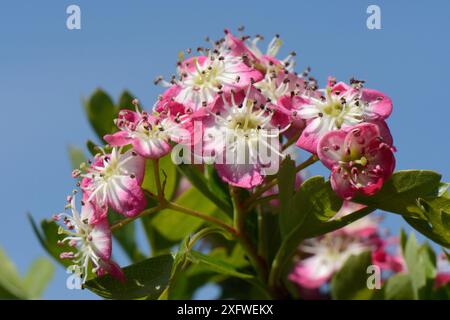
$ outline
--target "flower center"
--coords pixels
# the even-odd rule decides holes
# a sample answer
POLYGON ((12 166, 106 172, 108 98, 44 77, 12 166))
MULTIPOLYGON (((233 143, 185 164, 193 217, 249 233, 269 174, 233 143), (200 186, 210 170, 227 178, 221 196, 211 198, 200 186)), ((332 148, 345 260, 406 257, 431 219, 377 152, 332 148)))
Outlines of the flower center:
POLYGON ((194 85, 201 87, 217 87, 220 85, 220 81, 218 81, 219 76, 222 74, 224 68, 218 64, 213 62, 211 65, 202 70, 197 65, 196 68, 196 72, 193 77, 193 81, 194 85))

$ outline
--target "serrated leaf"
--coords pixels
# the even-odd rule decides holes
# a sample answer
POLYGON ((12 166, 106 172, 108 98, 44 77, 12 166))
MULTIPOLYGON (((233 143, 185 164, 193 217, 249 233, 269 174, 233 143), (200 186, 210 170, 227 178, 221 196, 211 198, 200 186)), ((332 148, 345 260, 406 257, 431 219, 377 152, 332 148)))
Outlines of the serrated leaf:
POLYGON ((412 218, 423 218, 423 214, 417 203, 417 198, 437 197, 439 193, 441 175, 433 171, 423 170, 402 170, 394 173, 390 179, 385 182, 381 190, 373 196, 357 196, 354 201, 376 208, 406 216, 412 218))
POLYGON ((107 275, 85 282, 85 287, 101 297, 108 299, 157 299, 163 293, 169 282, 173 261, 172 255, 157 256, 159 257, 150 258, 127 267, 123 268, 124 273, 127 281, 123 283, 109 275, 107 275))
POLYGON ((450 203, 450 199, 444 198, 438 198, 428 201, 422 199, 418 199, 418 203, 427 220, 416 219, 404 217, 407 222, 417 230, 429 238, 445 247, 450 248, 450 214, 444 210, 444 208, 448 210, 450 203))
POLYGON ((429 298, 436 274, 436 257, 433 250, 426 244, 421 245, 419 246, 413 233, 411 233, 408 238, 404 247, 403 252, 404 257, 407 267, 409 277, 410 277, 414 295, 414 299, 424 299, 429 298))
POLYGON ((369 299, 373 292, 367 288, 367 282, 368 278, 367 269, 372 263, 371 251, 368 251, 356 256, 354 255, 350 256, 343 266, 333 277, 331 283, 331 294, 334 299, 342 300, 359 299, 369 299))

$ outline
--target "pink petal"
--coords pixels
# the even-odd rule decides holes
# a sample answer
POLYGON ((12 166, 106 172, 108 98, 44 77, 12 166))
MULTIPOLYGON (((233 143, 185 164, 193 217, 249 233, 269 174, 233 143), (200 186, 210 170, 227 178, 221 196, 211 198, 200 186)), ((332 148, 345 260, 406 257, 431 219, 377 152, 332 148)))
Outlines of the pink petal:
POLYGON ((334 271, 332 267, 327 265, 323 265, 318 257, 314 256, 302 260, 295 268, 293 272, 289 275, 289 279, 303 287, 311 289, 318 288, 325 284, 329 280, 332 275, 334 271))
POLYGON ((101 220, 95 224, 93 229, 90 234, 92 238, 92 244, 94 248, 96 254, 103 260, 108 260, 111 258, 112 248, 112 237, 110 227, 106 218, 101 220))
POLYGON ((228 29, 224 29, 226 35, 225 40, 226 38, 227 45, 230 49, 232 54, 236 56, 241 56, 245 53, 250 59, 255 60, 256 58, 246 45, 243 40, 239 39, 232 34, 230 33, 228 29))
POLYGON ((129 160, 124 164, 123 163, 123 168, 129 172, 134 174, 136 180, 138 184, 141 184, 144 178, 145 170, 145 159, 142 157, 138 155, 132 155, 133 150, 130 150, 126 152, 121 156, 122 159, 126 158, 130 156, 133 158, 129 160))
POLYGON ((366 206, 361 204, 349 201, 343 201, 343 203, 341 207, 334 217, 333 216, 332 220, 341 218, 355 212, 360 210, 366 207, 366 206))
POLYGON ((355 195, 356 191, 354 187, 350 182, 349 178, 344 176, 343 169, 341 172, 338 167, 336 167, 332 169, 330 180, 332 188, 336 193, 339 196, 343 199, 347 200, 351 200, 355 195))
POLYGON ((116 188, 110 188, 107 196, 108 204, 113 210, 127 217, 133 217, 137 215, 145 209, 147 202, 144 193, 141 188, 136 179, 130 177, 126 176, 120 179, 116 179, 116 188))
POLYGON ((392 111, 392 100, 381 92, 371 89, 363 89, 362 91, 361 100, 369 103, 369 107, 371 112, 383 119, 388 118, 392 111))
POLYGON ((141 156, 145 158, 152 159, 158 159, 169 153, 171 149, 171 145, 167 142, 161 139, 154 138, 142 139, 136 138, 132 140, 132 144, 135 151, 141 156))
POLYGON ((124 146, 130 144, 131 142, 128 132, 124 131, 120 131, 113 134, 108 134, 104 136, 104 139, 109 145, 114 146, 124 146))
POLYGON ((101 277, 102 276, 106 273, 110 274, 112 276, 117 279, 121 282, 124 283, 126 280, 125 276, 122 270, 118 264, 112 260, 104 260, 106 261, 101 261, 101 265, 97 272, 97 276, 101 277))
POLYGON ((248 189, 255 187, 263 182, 263 177, 261 174, 261 170, 258 165, 248 164, 216 164, 216 168, 219 175, 224 181, 234 186, 240 187, 248 189))
POLYGON ((87 201, 88 197, 89 199, 89 194, 85 192, 83 192, 83 201, 84 205, 82 205, 80 215, 82 220, 83 220, 87 219, 89 224, 95 224, 102 220, 106 218, 107 214, 107 210, 108 210, 106 206, 100 206, 93 201, 87 201))
POLYGON ((335 165, 341 160, 345 152, 344 147, 344 143, 347 133, 342 130, 335 131, 331 131, 325 134, 319 141, 317 148, 317 153, 321 161, 327 168, 331 169, 335 165))

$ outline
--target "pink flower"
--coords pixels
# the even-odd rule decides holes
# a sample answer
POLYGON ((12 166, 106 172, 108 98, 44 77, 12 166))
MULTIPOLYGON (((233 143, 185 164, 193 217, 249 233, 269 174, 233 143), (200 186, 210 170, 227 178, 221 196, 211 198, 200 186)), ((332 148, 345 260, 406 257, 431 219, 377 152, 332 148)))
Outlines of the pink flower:
POLYGON ((348 200, 352 199, 358 192, 365 195, 372 195, 378 191, 382 186, 385 180, 391 176, 395 166, 395 159, 393 153, 392 138, 388 129, 384 122, 377 122, 377 124, 371 123, 364 123, 348 128, 341 130, 331 131, 325 134, 320 140, 317 148, 319 157, 323 164, 331 170, 331 185, 334 191, 342 198, 348 200))
POLYGON ((67 236, 57 244, 67 244, 73 249, 61 254, 61 259, 70 259, 73 263, 69 269, 78 275, 82 278, 84 284, 89 274, 89 268, 93 268, 93 271, 99 276, 108 273, 122 281, 126 280, 120 267, 111 259, 112 255, 112 235, 106 217, 94 224, 90 223, 93 210, 91 203, 83 203, 80 214, 76 208, 75 196, 73 196, 68 206, 72 212, 72 216, 64 213, 55 216, 55 220, 63 219, 66 230, 61 226, 58 232, 67 236))
POLYGON ((295 65, 294 57, 296 56, 295 52, 291 52, 285 59, 280 60, 276 58, 276 56, 282 44, 282 42, 279 35, 276 35, 270 42, 264 54, 258 47, 258 42, 264 38, 259 34, 252 39, 248 36, 244 36, 240 38, 235 37, 230 31, 226 29, 225 32, 226 35, 225 40, 226 45, 230 48, 231 54, 237 56, 242 56, 258 69, 265 71, 270 68, 277 67, 278 71, 281 69, 285 69, 289 71, 292 71, 295 65))
POLYGON ((298 116, 307 121, 307 125, 305 129, 297 142, 297 146, 306 150, 312 153, 317 153, 317 145, 320 138, 329 131, 346 128, 364 122, 368 122, 385 119, 389 116, 392 110, 392 100, 382 93, 375 90, 362 88, 359 82, 353 87, 342 82, 335 84, 332 81, 320 97, 309 96, 304 96, 306 103, 302 106, 298 112, 298 116))
POLYGON ((120 110, 118 118, 115 122, 120 131, 110 135, 105 135, 104 139, 112 146, 123 146, 131 144, 136 152, 143 157, 151 159, 157 159, 169 153, 172 147, 169 141, 181 142, 190 140, 191 133, 188 129, 186 123, 191 120, 187 115, 171 114, 165 115, 164 117, 137 111, 135 112, 128 110, 120 110))
POLYGON ((261 72, 255 69, 250 65, 246 63, 242 57, 231 55, 228 48, 220 42, 215 48, 203 50, 204 55, 191 57, 179 63, 178 67, 179 79, 172 78, 173 85, 165 96, 170 98, 195 112, 203 107, 214 108, 216 103, 221 102, 219 93, 223 92, 228 93, 233 90, 236 91, 247 87, 252 83, 261 80, 263 76, 261 72))
POLYGON ((278 161, 281 156, 278 138, 280 131, 270 122, 274 111, 266 107, 265 98, 254 88, 248 87, 246 95, 241 92, 227 96, 223 96, 223 106, 214 113, 205 121, 203 153, 212 157, 220 177, 225 181, 232 185, 244 188, 251 188, 262 183, 271 159, 278 161), (264 157, 271 152, 271 157, 264 157))
POLYGON ((372 251, 372 263, 385 270, 390 270, 394 272, 400 272, 404 270, 404 266, 402 258, 398 255, 393 255, 388 252, 387 247, 392 241, 383 239, 381 235, 379 224, 380 220, 367 216, 343 228, 316 238, 305 240, 298 249, 302 258, 295 266, 289 277, 289 279, 304 288, 311 289, 319 288, 330 280, 334 273, 341 269, 350 256, 357 255, 367 251, 372 251))
POLYGON ((304 258, 298 262, 289 276, 290 280, 305 288, 311 289, 318 288, 330 280, 333 274, 341 268, 350 256, 359 254, 373 249, 374 245, 370 236, 361 235, 360 231, 368 228, 377 227, 376 222, 368 217, 355 221, 355 226, 350 225, 334 232, 316 238, 304 240, 299 249, 304 258))
POLYGON ((86 202, 92 202, 97 206, 102 207, 107 206, 111 208, 115 211, 128 217, 134 216, 140 213, 146 206, 146 199, 141 187, 144 176, 145 166, 145 159, 133 151, 128 151, 122 154, 121 149, 114 147, 110 154, 104 154, 96 156, 87 173, 82 175, 83 179, 81 183, 81 187, 85 195, 86 202))
POLYGON ((284 133, 288 136, 296 134, 305 127, 305 120, 299 117, 297 112, 306 102, 302 96, 304 94, 308 91, 312 94, 308 80, 303 77, 286 70, 276 71, 276 68, 272 68, 275 70, 268 70, 264 79, 254 84, 254 87, 258 89, 267 100, 267 102, 274 111, 272 122, 283 127, 290 125, 290 128, 284 133))

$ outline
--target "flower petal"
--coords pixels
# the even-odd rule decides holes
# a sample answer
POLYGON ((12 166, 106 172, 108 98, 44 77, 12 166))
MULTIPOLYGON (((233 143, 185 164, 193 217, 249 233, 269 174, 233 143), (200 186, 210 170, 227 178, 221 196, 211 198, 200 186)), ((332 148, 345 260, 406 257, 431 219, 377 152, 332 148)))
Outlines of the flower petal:
POLYGON ((240 187, 248 189, 252 188, 262 183, 263 179, 260 166, 255 164, 216 164, 216 168, 219 175, 224 181, 234 186, 240 187))
POLYGON ((318 156, 321 161, 327 168, 331 169, 335 165, 342 159, 344 152, 344 143, 347 133, 342 130, 336 131, 331 131, 325 134, 320 140, 318 144, 317 151, 318 156))

